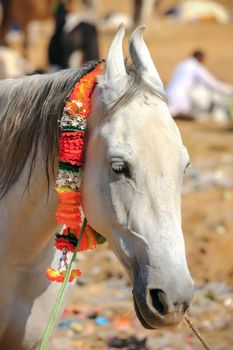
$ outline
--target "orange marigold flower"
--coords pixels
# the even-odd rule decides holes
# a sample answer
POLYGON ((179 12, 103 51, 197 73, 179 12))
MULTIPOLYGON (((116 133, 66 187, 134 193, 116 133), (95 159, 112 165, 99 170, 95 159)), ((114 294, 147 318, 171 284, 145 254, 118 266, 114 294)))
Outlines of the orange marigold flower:
POLYGON ((81 275, 81 271, 78 269, 73 269, 69 278, 69 282, 71 282, 77 277, 81 275))
MULTIPOLYGON (((64 280, 66 273, 66 271, 63 271, 59 272, 49 267, 46 272, 46 277, 47 275, 48 280, 62 283, 64 280)), ((71 282, 77 277, 81 275, 81 271, 78 269, 73 269, 71 272, 71 274, 68 281, 71 282)))
POLYGON ((61 275, 63 274, 49 267, 46 272, 46 276, 50 281, 63 282, 64 280, 64 275, 61 275))

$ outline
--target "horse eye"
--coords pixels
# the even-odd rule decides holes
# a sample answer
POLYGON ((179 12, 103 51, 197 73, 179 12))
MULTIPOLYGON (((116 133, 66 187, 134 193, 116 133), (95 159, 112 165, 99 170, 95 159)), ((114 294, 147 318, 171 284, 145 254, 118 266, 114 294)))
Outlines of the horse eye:
POLYGON ((112 171, 116 174, 122 174, 128 176, 128 169, 127 165, 124 161, 120 160, 114 160, 116 161, 112 161, 111 164, 112 171))

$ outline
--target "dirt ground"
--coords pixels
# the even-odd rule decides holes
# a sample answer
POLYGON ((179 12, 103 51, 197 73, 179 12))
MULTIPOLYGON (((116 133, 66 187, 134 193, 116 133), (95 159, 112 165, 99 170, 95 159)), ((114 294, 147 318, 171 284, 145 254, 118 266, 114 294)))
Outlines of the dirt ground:
MULTIPOLYGON (((186 175, 184 187, 182 215, 188 261, 192 275, 196 283, 196 289, 190 313, 195 323, 214 350, 233 350, 233 152, 233 125, 220 125, 209 122, 201 123, 180 121, 177 122, 185 144, 190 154, 192 166, 186 175)), ((49 350, 65 350, 69 349, 96 350, 121 348, 125 349, 196 350, 202 348, 185 323, 176 328, 162 331, 145 331, 139 324, 135 316, 131 296, 131 289, 119 263, 106 246, 93 252, 80 255, 80 265, 83 275, 69 297, 64 314, 58 324, 50 344, 49 350)), ((192 24, 182 24, 155 17, 148 26, 146 33, 146 39, 152 55, 165 84, 177 62, 186 57, 194 48, 204 48, 208 54, 207 67, 224 81, 233 84, 233 25, 219 25, 214 23, 192 24)), ((113 34, 100 34, 100 47, 102 55, 104 57, 113 34)), ((110 2, 106 1, 106 9, 110 6, 110 2)), ((230 1, 225 1, 230 7, 230 1)))

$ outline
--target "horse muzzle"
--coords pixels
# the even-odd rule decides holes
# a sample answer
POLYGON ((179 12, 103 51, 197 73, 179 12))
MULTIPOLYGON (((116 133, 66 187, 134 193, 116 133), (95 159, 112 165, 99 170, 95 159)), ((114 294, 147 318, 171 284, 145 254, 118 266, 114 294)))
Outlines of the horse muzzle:
POLYGON ((135 290, 133 290, 133 294, 135 310, 138 318, 143 326, 148 329, 153 329, 178 325, 182 321, 185 314, 190 305, 192 297, 193 291, 193 283, 184 297, 173 301, 171 297, 161 289, 149 289, 144 293, 139 293, 135 290))

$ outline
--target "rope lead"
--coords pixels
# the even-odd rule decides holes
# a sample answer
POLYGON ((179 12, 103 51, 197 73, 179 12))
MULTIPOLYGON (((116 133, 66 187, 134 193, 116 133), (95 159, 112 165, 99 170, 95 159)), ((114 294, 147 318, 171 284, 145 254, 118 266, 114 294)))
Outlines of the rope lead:
POLYGON ((191 329, 200 341, 205 349, 207 350, 211 350, 209 345, 207 343, 203 338, 198 330, 194 325, 191 320, 191 318, 187 315, 185 315, 184 319, 185 319, 191 329))

